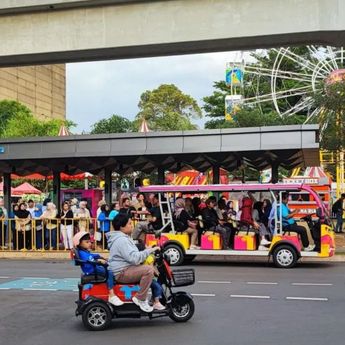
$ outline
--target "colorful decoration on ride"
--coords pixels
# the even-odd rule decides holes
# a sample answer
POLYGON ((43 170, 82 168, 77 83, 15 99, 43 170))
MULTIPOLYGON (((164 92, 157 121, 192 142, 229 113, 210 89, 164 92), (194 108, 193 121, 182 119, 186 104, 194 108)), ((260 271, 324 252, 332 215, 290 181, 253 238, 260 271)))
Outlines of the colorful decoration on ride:
POLYGON ((228 121, 232 121, 236 119, 236 115, 239 110, 240 110, 242 102, 242 95, 227 95, 225 98, 225 119, 228 121))
POLYGON ((243 81, 243 71, 238 67, 227 67, 226 70, 226 74, 225 78, 226 80, 226 84, 228 87, 235 86, 241 86, 243 81))
POLYGON ((235 235, 234 244, 234 249, 237 250, 256 250, 256 238, 255 233, 252 233, 244 231, 240 231, 235 235))
MULTIPOLYGON (((181 171, 175 174, 170 173, 166 177, 166 183, 176 185, 205 185, 208 183, 212 183, 212 172, 208 173, 205 173, 190 169, 191 170, 187 170, 181 171)), ((220 184, 228 184, 229 182, 228 174, 226 170, 220 168, 220 184)))
POLYGON ((201 249, 206 250, 220 250, 222 247, 221 238, 219 234, 220 233, 214 233, 210 231, 206 231, 201 237, 201 249))

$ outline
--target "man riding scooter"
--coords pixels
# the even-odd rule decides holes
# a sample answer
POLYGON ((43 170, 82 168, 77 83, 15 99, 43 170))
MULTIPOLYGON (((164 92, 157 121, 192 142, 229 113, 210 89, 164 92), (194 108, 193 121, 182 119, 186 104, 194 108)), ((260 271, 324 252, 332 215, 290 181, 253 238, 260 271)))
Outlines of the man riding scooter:
POLYGON ((140 289, 138 293, 131 299, 142 311, 149 312, 153 312, 153 307, 148 304, 147 295, 154 277, 154 270, 152 266, 146 265, 141 265, 150 254, 161 249, 158 247, 148 248, 140 252, 131 237, 133 227, 131 218, 127 215, 123 214, 119 214, 113 219, 112 224, 115 231, 112 231, 106 234, 110 253, 108 262, 109 264, 109 268, 114 274, 116 282, 124 284, 139 283, 140 289))

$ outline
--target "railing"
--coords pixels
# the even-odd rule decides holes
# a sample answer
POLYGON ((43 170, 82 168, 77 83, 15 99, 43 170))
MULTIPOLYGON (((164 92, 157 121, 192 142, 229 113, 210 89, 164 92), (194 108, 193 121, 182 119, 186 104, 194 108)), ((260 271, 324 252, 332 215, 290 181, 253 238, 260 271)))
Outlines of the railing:
MULTIPOLYGON (((71 249, 73 246, 73 237, 77 232, 82 231, 89 232, 92 242, 92 249, 98 251, 103 251, 107 250, 107 240, 105 235, 112 227, 111 220, 99 221, 95 218, 51 219, 39 220, 41 219, 29 219, 10 218, 8 219, 0 219, 0 250, 13 251, 62 251, 71 249)), ((134 226, 138 220, 133 218, 134 226)))

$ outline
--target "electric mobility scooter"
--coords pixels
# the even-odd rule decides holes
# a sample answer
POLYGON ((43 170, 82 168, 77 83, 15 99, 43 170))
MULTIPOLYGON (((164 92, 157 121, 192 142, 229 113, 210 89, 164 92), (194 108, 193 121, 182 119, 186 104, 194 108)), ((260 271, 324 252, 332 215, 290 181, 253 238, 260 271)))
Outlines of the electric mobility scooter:
MULTIPOLYGON (((158 318, 167 316, 175 322, 186 322, 194 315, 194 303, 190 294, 183 291, 178 291, 174 292, 172 288, 193 285, 195 281, 195 273, 193 269, 177 269, 171 270, 169 263, 169 257, 161 251, 154 255, 155 265, 159 272, 158 282, 163 286, 163 294, 161 302, 167 307, 161 311, 154 311, 150 313, 143 312, 139 307, 132 302, 132 297, 139 289, 139 285, 116 284, 114 288, 115 294, 125 303, 121 306, 115 306, 108 302, 108 291, 106 283, 107 276, 97 274, 89 275, 82 275, 80 283, 78 285, 79 297, 77 301, 76 317, 81 315, 84 326, 88 329, 94 331, 104 330, 110 326, 112 319, 117 318, 136 318, 147 317, 150 319, 158 318)), ((71 255, 76 265, 81 265, 84 261, 79 258, 78 249, 71 250, 71 255)), ((88 261, 88 263, 95 265, 100 265, 100 263, 88 261)))

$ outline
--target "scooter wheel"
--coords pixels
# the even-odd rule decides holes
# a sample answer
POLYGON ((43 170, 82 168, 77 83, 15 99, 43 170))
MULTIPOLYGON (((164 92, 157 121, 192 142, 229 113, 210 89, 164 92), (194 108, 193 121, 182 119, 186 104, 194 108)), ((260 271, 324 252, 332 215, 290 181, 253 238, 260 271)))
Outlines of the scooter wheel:
POLYGON ((95 331, 99 331, 107 329, 110 325, 112 320, 112 316, 111 312, 109 308, 105 303, 99 302, 94 302, 89 304, 83 312, 82 316, 82 320, 84 325, 88 330, 95 331))
POLYGON ((173 321, 178 322, 186 322, 194 315, 195 307, 193 300, 188 296, 184 295, 185 296, 176 296, 174 300, 171 303, 169 312, 169 316, 173 321))

